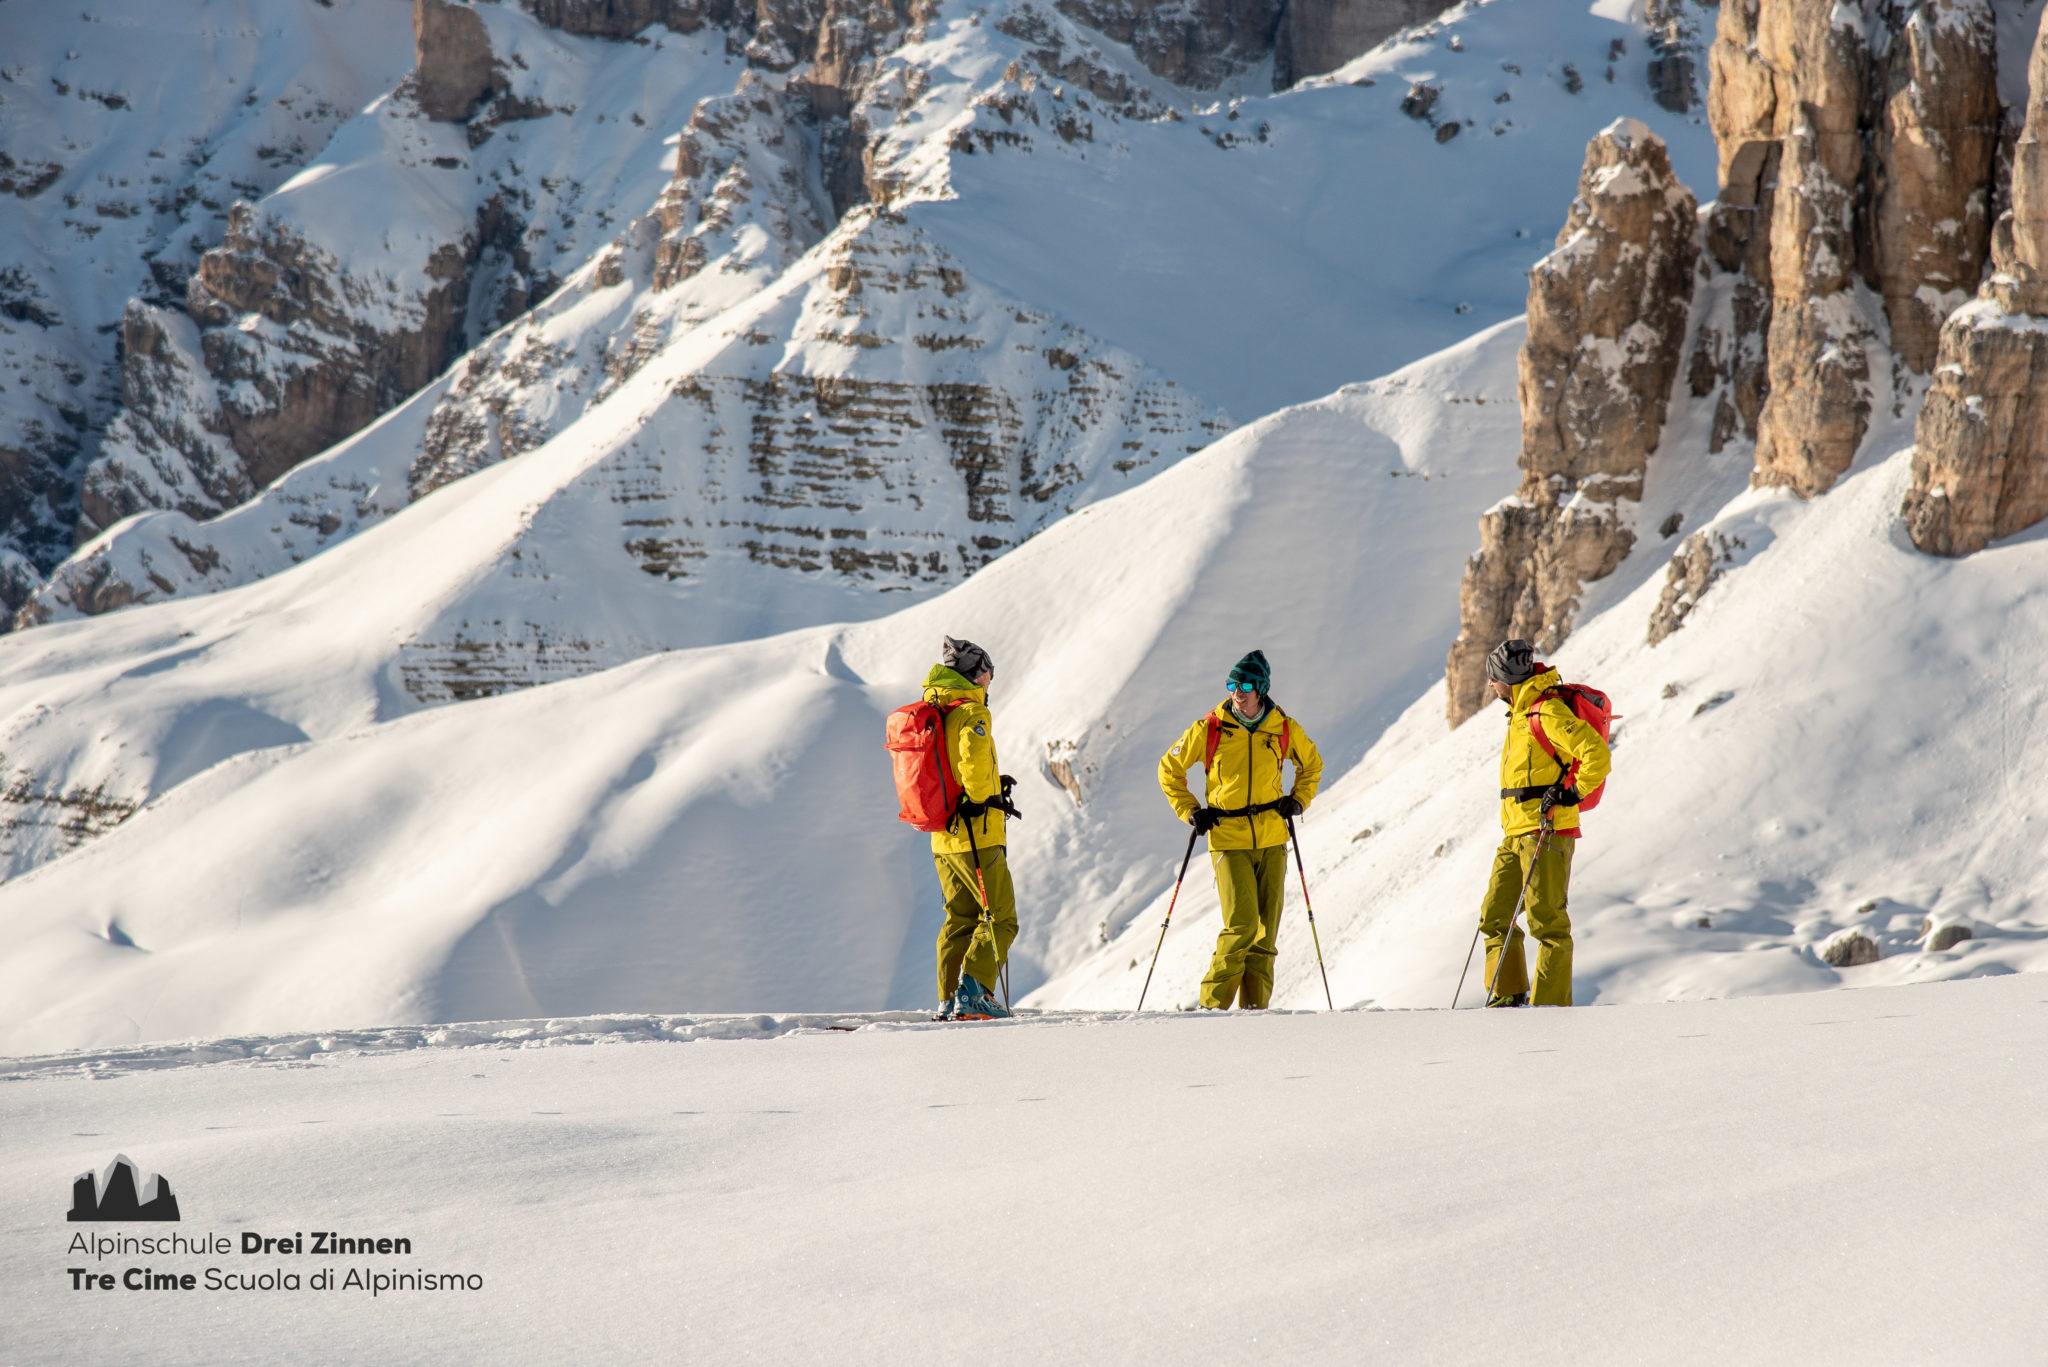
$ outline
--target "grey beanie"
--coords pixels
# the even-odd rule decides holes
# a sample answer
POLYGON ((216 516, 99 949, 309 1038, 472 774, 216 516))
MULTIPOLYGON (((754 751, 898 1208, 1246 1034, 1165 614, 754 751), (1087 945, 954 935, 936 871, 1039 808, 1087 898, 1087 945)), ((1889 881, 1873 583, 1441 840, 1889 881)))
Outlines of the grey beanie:
POLYGON ((1504 641, 1493 649, 1486 658, 1485 673, 1489 680, 1506 684, 1518 684, 1530 678, 1536 671, 1533 642, 1518 638, 1504 641))
POLYGON ((942 635, 941 663, 972 681, 985 671, 992 674, 994 670, 992 657, 981 647, 967 640, 942 635))

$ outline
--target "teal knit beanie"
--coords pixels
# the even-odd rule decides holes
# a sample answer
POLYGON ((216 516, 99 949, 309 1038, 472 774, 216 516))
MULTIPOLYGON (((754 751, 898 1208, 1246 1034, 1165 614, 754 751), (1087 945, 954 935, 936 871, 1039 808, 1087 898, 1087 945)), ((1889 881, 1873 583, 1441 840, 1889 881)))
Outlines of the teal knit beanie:
POLYGON ((1250 684, 1259 694, 1264 695, 1270 691, 1271 671, 1263 651, 1255 649, 1242 658, 1230 671, 1228 681, 1230 685, 1250 684))

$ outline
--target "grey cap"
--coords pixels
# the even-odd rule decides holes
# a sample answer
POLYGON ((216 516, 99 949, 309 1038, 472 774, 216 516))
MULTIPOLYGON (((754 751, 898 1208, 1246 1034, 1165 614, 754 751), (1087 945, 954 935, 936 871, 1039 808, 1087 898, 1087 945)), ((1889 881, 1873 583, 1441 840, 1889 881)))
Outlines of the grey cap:
POLYGON ((1533 642, 1518 638, 1504 641, 1493 649, 1486 658, 1485 673, 1489 680, 1506 684, 1518 684, 1530 678, 1536 671, 1533 642))
POLYGON ((942 635, 941 663, 973 681, 983 672, 994 673, 993 660, 986 650, 970 641, 942 635))

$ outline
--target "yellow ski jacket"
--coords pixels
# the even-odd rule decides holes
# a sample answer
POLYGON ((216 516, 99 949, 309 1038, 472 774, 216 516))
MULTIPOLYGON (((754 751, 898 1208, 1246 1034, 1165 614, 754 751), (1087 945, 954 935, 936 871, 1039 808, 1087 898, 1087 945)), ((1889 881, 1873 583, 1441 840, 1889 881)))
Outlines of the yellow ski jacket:
MULTIPOLYGON (((1299 724, 1273 704, 1253 736, 1225 702, 1194 723, 1159 761, 1159 782, 1178 818, 1191 823, 1199 802, 1187 783, 1188 769, 1204 763, 1211 720, 1219 722, 1217 755, 1205 774, 1206 805, 1233 810, 1276 800, 1282 795, 1283 763, 1291 757, 1296 770, 1291 793, 1307 809, 1318 788, 1323 765, 1317 748, 1299 724)), ((1286 823, 1270 810, 1251 817, 1226 818, 1208 834, 1210 850, 1253 850, 1286 845, 1286 823)))
MULTIPOLYGON (((1578 717, 1564 698, 1535 701, 1546 691, 1560 686, 1559 671, 1547 667, 1515 687, 1508 705, 1507 729, 1501 756, 1500 775, 1502 828, 1507 837, 1532 833, 1540 828, 1540 797, 1518 798, 1513 793, 1547 786, 1569 775, 1570 785, 1583 795, 1599 785, 1611 771, 1609 747, 1592 727, 1578 717), (1532 711, 1559 758, 1554 759, 1535 740, 1529 723, 1532 711)), ((1551 811, 1555 835, 1579 835, 1578 807, 1561 805, 1551 811)))
MULTIPOLYGON (((952 703, 962 704, 945 713, 945 750, 955 778, 970 799, 981 802, 1000 794, 1000 771, 985 692, 954 669, 936 664, 925 678, 924 700, 942 708, 952 703)), ((1005 844, 1005 817, 1000 811, 989 811, 972 821, 972 847, 985 851, 1005 844)), ((934 854, 968 854, 971 849, 966 820, 930 835, 934 854)))

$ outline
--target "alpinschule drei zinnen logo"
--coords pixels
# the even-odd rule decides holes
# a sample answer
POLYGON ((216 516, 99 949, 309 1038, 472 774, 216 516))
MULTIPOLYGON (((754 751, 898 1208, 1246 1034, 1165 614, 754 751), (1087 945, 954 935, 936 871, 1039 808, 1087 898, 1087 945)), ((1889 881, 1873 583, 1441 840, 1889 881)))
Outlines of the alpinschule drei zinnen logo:
POLYGON ((73 1203, 67 1218, 73 1222, 89 1221, 102 1222, 179 1221, 179 1205, 168 1183, 160 1174, 151 1174, 143 1181, 135 1164, 125 1155, 119 1155, 99 1174, 89 1171, 78 1175, 73 1184, 73 1203))

